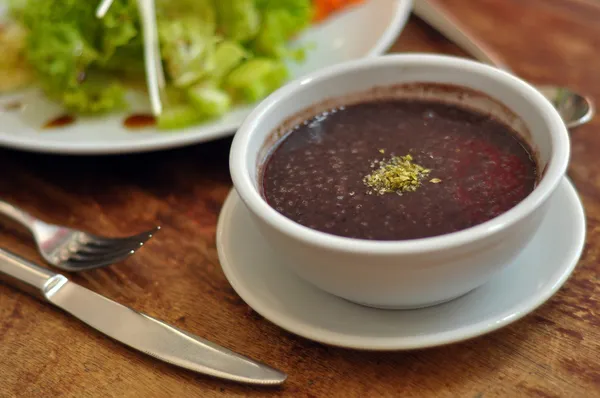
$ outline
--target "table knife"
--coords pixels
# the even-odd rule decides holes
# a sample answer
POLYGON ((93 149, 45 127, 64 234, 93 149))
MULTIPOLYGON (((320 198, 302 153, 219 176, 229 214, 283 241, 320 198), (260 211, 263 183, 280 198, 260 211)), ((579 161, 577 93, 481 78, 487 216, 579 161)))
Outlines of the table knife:
POLYGON ((200 373, 233 381, 261 385, 274 385, 283 383, 287 376, 282 372, 238 354, 144 314, 122 305, 70 281, 63 275, 54 273, 38 266, 8 251, 0 249, 0 280, 20 289, 58 307, 104 334, 128 346, 165 362, 200 373))

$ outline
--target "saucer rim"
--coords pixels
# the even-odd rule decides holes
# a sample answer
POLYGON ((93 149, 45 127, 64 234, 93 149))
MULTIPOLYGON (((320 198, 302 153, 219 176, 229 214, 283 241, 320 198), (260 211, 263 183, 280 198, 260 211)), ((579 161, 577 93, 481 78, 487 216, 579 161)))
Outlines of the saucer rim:
MULTIPOLYGON (((217 224, 216 244, 221 268, 231 286, 244 302, 268 321, 289 332, 307 339, 332 346, 369 351, 401 351, 428 348, 461 342, 493 332, 515 322, 534 311, 549 300, 564 284, 569 278, 577 265, 584 249, 586 237, 586 220, 583 205, 572 182, 565 176, 557 189, 565 189, 571 203, 570 210, 575 216, 574 224, 580 238, 571 245, 569 259, 562 267, 558 267, 556 280, 548 282, 549 288, 530 294, 529 299, 511 307, 505 312, 484 321, 425 336, 368 338, 348 335, 328 330, 325 335, 320 335, 323 331, 312 327, 308 328, 295 317, 290 317, 263 304, 261 300, 241 283, 232 270, 232 265, 223 243, 224 225, 231 217, 236 205, 244 206, 240 196, 233 187, 229 193, 222 207, 217 224)), ((348 305, 358 305, 358 304, 347 301, 348 305)), ((371 308, 374 311, 389 311, 371 308)))

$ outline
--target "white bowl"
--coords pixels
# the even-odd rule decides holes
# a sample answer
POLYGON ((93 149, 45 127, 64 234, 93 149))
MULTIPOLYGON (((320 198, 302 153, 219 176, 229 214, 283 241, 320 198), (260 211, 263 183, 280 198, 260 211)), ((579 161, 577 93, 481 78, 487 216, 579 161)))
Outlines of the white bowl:
MULTIPOLYGON (((322 70, 295 81, 278 90, 260 104, 245 121, 234 138, 230 156, 230 169, 234 185, 261 233, 271 246, 281 265, 288 267, 305 280, 330 293, 360 304, 383 308, 416 308, 437 304, 460 296, 483 284, 515 258, 530 240, 544 216, 549 200, 567 170, 570 148, 567 130, 556 110, 538 91, 525 82, 505 72, 476 62, 453 57, 419 54, 386 56, 345 63, 322 70), (532 147, 543 175, 533 192, 512 209, 489 221, 461 231, 429 238, 399 241, 373 241, 340 237, 307 228, 285 217, 268 205, 261 195, 259 169, 264 153, 264 145, 273 140, 272 132, 287 119, 312 106, 332 98, 346 96, 378 86, 388 86, 406 83, 433 83, 454 85, 484 93, 468 104, 491 113, 511 124, 532 147)), ((443 99, 460 103, 463 97, 443 99)), ((444 96, 442 91, 434 95, 444 96)))

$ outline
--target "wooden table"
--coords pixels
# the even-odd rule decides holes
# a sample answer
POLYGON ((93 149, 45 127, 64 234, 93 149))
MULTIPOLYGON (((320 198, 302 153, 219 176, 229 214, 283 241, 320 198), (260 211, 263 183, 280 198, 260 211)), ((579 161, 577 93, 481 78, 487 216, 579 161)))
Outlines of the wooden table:
MULTIPOLYGON (((193 374, 156 361, 112 341, 57 310, 5 286, 0 286, 0 397, 196 397, 231 396, 368 397, 600 397, 600 227, 600 117, 573 133, 573 153, 569 174, 582 196, 588 217, 588 240, 584 255, 572 278, 550 301, 529 316, 497 332, 460 344, 421 351, 378 353, 353 351, 321 345, 285 332, 253 312, 232 290, 220 269, 215 246, 215 227, 219 210, 231 186, 227 164, 230 139, 178 150, 133 156, 84 158, 48 156, 0 150, 0 196, 52 221, 113 235, 123 235, 148 228, 159 222, 164 228, 151 244, 122 264, 73 276, 74 280, 107 296, 242 353, 265 361, 291 375, 282 388, 269 389, 241 386, 193 374)), ((600 101, 600 2, 589 0, 443 0, 446 5, 494 49, 524 78, 536 83, 553 82, 580 90, 600 101)), ((458 50, 420 21, 412 19, 392 51, 420 51, 461 54, 458 50)), ((0 229, 0 245, 36 261, 41 261, 26 235, 16 235, 14 230, 0 229)))

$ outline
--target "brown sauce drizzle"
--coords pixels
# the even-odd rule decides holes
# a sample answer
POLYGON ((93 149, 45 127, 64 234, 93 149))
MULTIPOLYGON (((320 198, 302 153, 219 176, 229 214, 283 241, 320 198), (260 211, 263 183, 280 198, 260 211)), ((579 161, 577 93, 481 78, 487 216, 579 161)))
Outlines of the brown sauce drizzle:
POLYGON ((128 128, 132 129, 136 129, 148 127, 152 126, 156 124, 156 120, 154 116, 150 114, 134 114, 129 116, 124 120, 123 125, 128 128))
POLYGON ((13 101, 13 102, 6 103, 3 107, 5 111, 15 111, 20 110, 23 106, 23 104, 21 102, 17 101, 13 101))
POLYGON ((75 122, 75 118, 70 115, 66 114, 58 117, 47 122, 43 127, 44 128, 52 128, 63 127, 71 124, 75 122))

